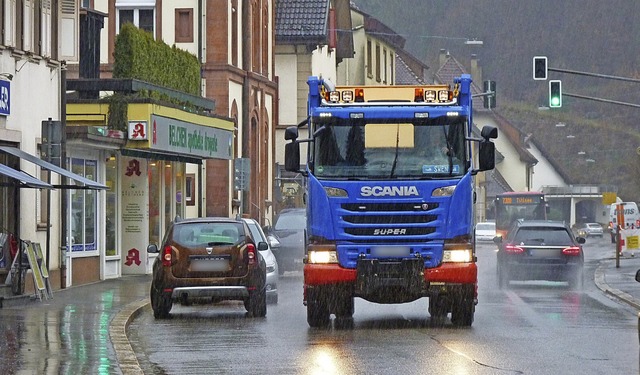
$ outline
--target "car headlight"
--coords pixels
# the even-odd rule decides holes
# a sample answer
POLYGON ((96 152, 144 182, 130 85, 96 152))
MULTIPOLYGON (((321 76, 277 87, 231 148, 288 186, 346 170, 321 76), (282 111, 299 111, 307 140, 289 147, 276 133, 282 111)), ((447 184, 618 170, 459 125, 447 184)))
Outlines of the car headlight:
POLYGON ((308 251, 308 263, 313 264, 321 264, 338 263, 338 260, 336 251, 308 251))
POLYGON ((472 261, 472 249, 457 249, 455 250, 444 250, 443 255, 443 262, 462 262, 464 263, 472 261))

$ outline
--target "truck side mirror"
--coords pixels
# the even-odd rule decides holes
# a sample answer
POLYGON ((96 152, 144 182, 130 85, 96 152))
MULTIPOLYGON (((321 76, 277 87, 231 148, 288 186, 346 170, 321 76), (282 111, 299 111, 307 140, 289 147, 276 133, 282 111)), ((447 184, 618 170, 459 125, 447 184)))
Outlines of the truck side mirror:
POLYGON ((292 142, 285 144, 285 170, 293 172, 299 172, 300 168, 300 147, 298 142, 294 140, 292 142))
POLYGON ((479 171, 485 171, 494 169, 495 165, 495 144, 489 141, 485 140, 480 142, 479 147, 479 171))

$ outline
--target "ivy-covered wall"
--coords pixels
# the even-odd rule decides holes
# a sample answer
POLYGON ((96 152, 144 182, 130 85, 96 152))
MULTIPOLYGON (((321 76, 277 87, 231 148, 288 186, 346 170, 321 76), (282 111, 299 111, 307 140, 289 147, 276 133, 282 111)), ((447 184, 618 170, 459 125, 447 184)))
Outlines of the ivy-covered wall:
POLYGON ((200 64, 196 56, 186 51, 168 45, 162 41, 154 40, 151 34, 135 27, 131 24, 125 24, 120 30, 115 42, 113 78, 133 78, 170 88, 194 95, 200 95, 200 64))
MULTIPOLYGON (((151 34, 130 24, 125 24, 120 30, 115 42, 113 78, 136 79, 195 95, 200 95, 200 64, 196 56, 186 51, 168 45, 162 41, 156 41, 151 34)), ((108 121, 108 128, 126 131, 127 121, 127 106, 131 95, 120 93, 114 93, 110 98, 108 121)), ((155 93, 137 93, 133 96, 146 96, 162 100, 162 96, 155 93)))

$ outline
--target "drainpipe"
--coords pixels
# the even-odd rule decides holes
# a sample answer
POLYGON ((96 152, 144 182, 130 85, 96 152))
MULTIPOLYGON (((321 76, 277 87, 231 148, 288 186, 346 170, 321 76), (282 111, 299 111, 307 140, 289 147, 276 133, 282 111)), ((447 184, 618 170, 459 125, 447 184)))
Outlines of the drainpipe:
MULTIPOLYGON (((244 76, 242 98, 242 137, 241 141, 242 149, 242 153, 239 157, 244 156, 248 150, 249 139, 250 133, 249 128, 250 118, 250 101, 251 97, 250 93, 251 87, 249 75, 252 70, 252 41, 253 39, 251 23, 252 19, 251 12, 251 2, 247 0, 242 1, 242 17, 243 41, 242 52, 244 76)), ((249 194, 244 190, 240 191, 241 197, 239 212, 241 216, 249 194)))
MULTIPOLYGON (((61 235, 60 244, 60 289, 66 289, 66 272, 67 266, 66 262, 71 259, 67 257, 67 238, 67 193, 66 189, 61 189, 60 194, 60 208, 61 216, 60 229, 61 235)), ((66 61, 62 61, 60 71, 61 86, 60 93, 60 101, 61 105, 60 112, 60 117, 62 125, 61 144, 61 156, 60 167, 63 169, 67 169, 66 153, 66 106, 67 102, 66 93, 66 61)), ((61 185, 67 185, 66 177, 61 175, 61 185)))

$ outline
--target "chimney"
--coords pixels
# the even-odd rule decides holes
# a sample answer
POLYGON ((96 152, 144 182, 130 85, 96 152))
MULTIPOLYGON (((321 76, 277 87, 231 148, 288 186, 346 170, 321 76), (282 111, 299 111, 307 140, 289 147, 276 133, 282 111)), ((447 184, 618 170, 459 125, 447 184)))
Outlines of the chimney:
POLYGON ((482 79, 482 69, 479 64, 479 61, 476 54, 472 54, 471 57, 470 64, 471 70, 470 72, 472 76, 473 81, 480 87, 482 86, 481 82, 483 82, 482 79))
POLYGON ((439 68, 440 68, 444 65, 446 61, 449 56, 449 53, 444 49, 440 49, 439 56, 439 68))

